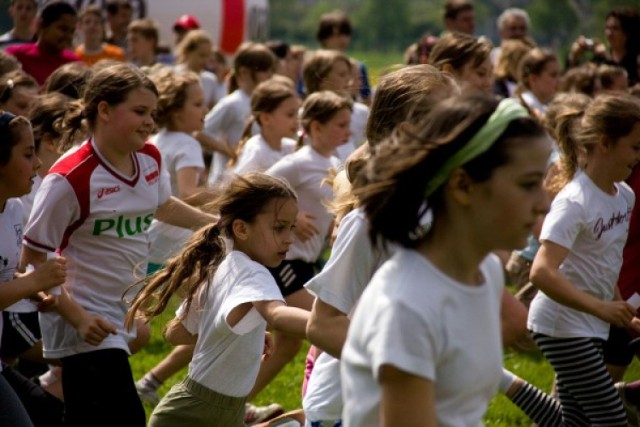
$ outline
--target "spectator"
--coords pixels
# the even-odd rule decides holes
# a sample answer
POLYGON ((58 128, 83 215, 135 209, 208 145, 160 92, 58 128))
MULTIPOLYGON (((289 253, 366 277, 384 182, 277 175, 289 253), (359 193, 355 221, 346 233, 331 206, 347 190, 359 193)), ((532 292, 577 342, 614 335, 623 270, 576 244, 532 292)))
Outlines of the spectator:
POLYGON ((178 45, 186 35, 189 31, 193 30, 200 29, 200 24, 198 20, 193 16, 185 14, 178 18, 176 22, 173 27, 173 30, 175 38, 175 44, 178 45))
POLYGON ((104 42, 105 34, 105 21, 100 8, 92 5, 81 11, 78 18, 78 31, 83 41, 76 49, 76 53, 84 63, 90 66, 103 59, 111 59, 121 61, 125 61, 125 53, 120 47, 104 42))
POLYGON ((13 22, 13 28, 9 31, 0 37, 0 49, 4 49, 12 45, 28 43, 32 41, 34 36, 33 31, 33 24, 37 11, 37 4, 35 0, 11 0, 8 10, 10 16, 13 22))
POLYGON ((16 57, 22 65, 23 70, 34 77, 39 84, 43 85, 48 76, 60 66, 70 62, 79 61, 78 55, 68 49, 71 45, 76 23, 77 14, 75 8, 67 2, 61 1, 55 1, 47 4, 42 10, 39 17, 36 42, 11 46, 5 50, 16 57))
POLYGON ((159 31, 156 23, 150 19, 139 19, 131 22, 128 29, 128 33, 127 42, 129 58, 134 65, 141 66, 150 66, 156 63, 156 51, 159 39, 159 31))
POLYGON ((123 49, 127 48, 128 27, 131 22, 133 14, 133 9, 130 3, 126 0, 108 0, 107 5, 107 18, 109 29, 109 35, 106 42, 118 46, 123 49))
POLYGON ((459 32, 471 35, 475 34, 475 13, 473 3, 467 0, 448 0, 444 7, 444 13, 443 20, 446 32, 459 32))
MULTIPOLYGON (((508 8, 501 13, 497 20, 497 26, 499 31, 500 41, 502 44, 505 40, 518 39, 525 39, 529 37, 530 19, 528 14, 525 10, 517 8, 508 8)), ((492 63, 497 64, 497 63, 501 48, 500 46, 494 48, 491 54, 492 63)))

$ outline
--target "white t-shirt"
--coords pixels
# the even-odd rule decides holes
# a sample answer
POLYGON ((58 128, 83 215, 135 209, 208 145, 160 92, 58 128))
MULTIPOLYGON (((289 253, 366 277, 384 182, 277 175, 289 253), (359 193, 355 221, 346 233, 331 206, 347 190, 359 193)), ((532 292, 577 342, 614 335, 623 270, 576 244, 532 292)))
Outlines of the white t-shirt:
MULTIPOLYGON (((561 273, 577 288, 604 301, 611 301, 614 297, 615 288, 622 263, 622 252, 627 238, 630 217, 636 198, 627 183, 616 183, 617 194, 613 195, 607 194, 594 184, 587 174, 581 172, 562 189, 552 202, 551 208, 545 219, 540 237, 541 242, 547 240, 570 250, 559 268, 561 273)), ((591 337, 607 339, 609 334, 609 324, 594 316, 557 303, 542 292, 538 292, 530 307, 527 327, 535 332, 555 337, 591 337)))
MULTIPOLYGON (((3 212, 0 213, 0 286, 5 282, 13 280, 19 262, 23 235, 23 207, 21 199, 7 199, 3 212)), ((6 311, 24 313, 37 311, 36 305, 28 299, 24 299, 4 309, 6 311)))
MULTIPOLYGON (((203 131, 206 134, 216 139, 228 142, 232 147, 236 148, 242 136, 248 120, 251 115, 250 95, 239 89, 222 98, 211 110, 206 116, 203 131)), ((214 152, 208 180, 209 187, 215 185, 222 177, 227 169, 228 157, 219 152, 214 152)), ((258 132, 259 128, 255 126, 253 134, 258 132)))
POLYGON ((98 347, 85 343, 74 328, 55 312, 40 313, 45 357, 58 358, 99 349, 118 348, 128 351, 127 342, 135 336, 135 330, 124 331, 124 320, 128 307, 122 300, 122 292, 144 275, 149 245, 147 232, 157 207, 165 203, 171 196, 168 174, 162 172, 161 155, 151 143, 131 155, 135 169, 133 176, 124 176, 101 155, 94 143, 90 140, 61 157, 50 170, 36 196, 31 218, 25 230, 24 243, 33 250, 41 252, 57 252, 67 258, 67 279, 63 286, 75 301, 89 312, 103 317, 118 328, 117 335, 109 335, 98 347))
POLYGON ((233 174, 243 174, 249 172, 264 172, 285 156, 295 152, 296 144, 295 140, 288 138, 281 139, 281 150, 274 150, 265 140, 261 134, 257 134, 248 139, 243 148, 233 170, 233 174))
MULTIPOLYGON (((356 209, 345 216, 341 221, 336 239, 329 259, 322 271, 304 286, 319 299, 350 316, 364 290, 375 272, 389 257, 390 245, 386 251, 381 247, 374 247, 368 236, 369 224, 362 209, 356 209)), ((340 375, 340 361, 323 351, 317 358, 307 385, 307 391, 303 399, 303 406, 307 419, 311 421, 332 420, 340 419, 342 415, 342 401, 340 375)))
POLYGON ((389 365, 434 383, 437 425, 445 427, 480 427, 488 404, 497 391, 502 368, 502 349, 500 325, 500 305, 504 281, 501 262, 492 254, 479 265, 485 281, 481 286, 471 286, 459 283, 442 273, 417 251, 400 248, 376 273, 364 293, 354 314, 342 356, 341 372, 344 402, 343 421, 345 426, 354 427, 379 425, 379 413, 381 394, 378 377, 381 366, 389 365))
POLYGON ((369 107, 362 103, 358 102, 354 102, 351 117, 350 127, 351 135, 347 143, 340 146, 336 149, 336 156, 344 163, 352 152, 366 140, 366 128, 369 112, 369 107))
MULTIPOLYGON (((207 70, 204 70, 199 73, 200 80, 200 84, 203 90, 205 106, 211 106, 218 102, 221 98, 220 84, 216 75, 207 70)), ((179 72, 185 72, 190 70, 183 64, 179 64, 175 66, 175 70, 179 72)))
MULTIPOLYGON (((178 189, 177 176, 178 171, 185 168, 197 168, 201 173, 205 167, 201 146, 196 139, 185 133, 163 130, 151 138, 150 142, 156 146, 160 152, 165 169, 169 173, 172 196, 180 197, 178 189)), ((166 260, 177 254, 192 234, 191 230, 167 224, 154 219, 148 231, 150 243, 149 262, 157 264, 164 264, 166 260)))
POLYGON ((286 179, 297 194, 299 210, 315 216, 314 224, 320 232, 304 242, 297 240, 291 245, 286 258, 288 260, 301 260, 311 263, 315 262, 321 253, 334 216, 329 213, 324 203, 333 199, 332 187, 322 181, 328 177, 329 169, 339 167, 339 160, 335 157, 326 157, 318 153, 311 146, 305 146, 296 152, 283 158, 267 170, 267 174, 280 177, 286 179))
POLYGON ((231 251, 219 266, 201 301, 192 305, 183 324, 191 334, 198 333, 198 338, 193 357, 189 367, 189 377, 209 389, 228 396, 239 397, 247 396, 253 387, 259 370, 264 345, 266 322, 254 307, 232 328, 227 322, 227 317, 232 310, 242 304, 261 301, 283 301, 282 295, 269 271, 262 265, 252 260, 241 251, 231 251))

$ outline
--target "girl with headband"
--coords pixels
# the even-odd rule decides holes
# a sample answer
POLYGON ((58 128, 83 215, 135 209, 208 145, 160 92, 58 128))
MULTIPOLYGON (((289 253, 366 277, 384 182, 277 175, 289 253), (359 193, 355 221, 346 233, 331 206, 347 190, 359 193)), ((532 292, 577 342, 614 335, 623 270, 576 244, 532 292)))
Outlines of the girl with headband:
POLYGON ((392 257, 376 272, 356 308, 343 352, 341 369, 344 400, 343 421, 348 426, 390 425, 479 425, 489 402, 497 391, 502 371, 500 324, 500 304, 504 283, 502 265, 491 251, 515 249, 524 246, 536 220, 548 207, 542 184, 551 147, 542 128, 513 100, 497 101, 486 94, 451 97, 435 106, 420 124, 398 129, 392 137, 378 146, 369 163, 356 179, 364 185, 355 185, 370 223, 370 235, 374 242, 393 242, 400 246, 392 257), (434 217, 430 227, 421 226, 421 218, 429 209, 434 217))

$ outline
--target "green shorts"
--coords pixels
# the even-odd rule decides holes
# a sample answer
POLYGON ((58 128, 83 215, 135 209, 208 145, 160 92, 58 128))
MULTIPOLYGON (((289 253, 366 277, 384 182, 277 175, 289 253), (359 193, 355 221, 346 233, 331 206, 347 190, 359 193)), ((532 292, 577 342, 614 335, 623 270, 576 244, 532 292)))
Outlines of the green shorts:
POLYGON ((215 392, 187 377, 182 382, 174 385, 155 408, 150 418, 148 427, 169 427, 196 426, 219 427, 244 427, 245 397, 231 397, 215 392))

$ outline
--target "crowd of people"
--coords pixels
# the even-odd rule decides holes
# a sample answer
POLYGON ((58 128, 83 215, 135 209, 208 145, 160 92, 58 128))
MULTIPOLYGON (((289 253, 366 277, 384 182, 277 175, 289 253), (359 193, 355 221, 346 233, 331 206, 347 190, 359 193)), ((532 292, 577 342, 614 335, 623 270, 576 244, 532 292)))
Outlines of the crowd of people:
POLYGON ((405 65, 390 65, 373 87, 365 64, 347 54, 353 28, 347 15, 337 10, 319 18, 316 50, 278 40, 245 43, 228 59, 193 15, 176 16, 174 50, 159 49, 159 30, 152 18, 132 19, 133 6, 124 0, 78 10, 66 1, 11 0, 8 10, 15 26, 0 38, 0 309, 0 426, 206 426, 237 427, 480 426, 490 400, 501 392, 538 426, 623 426, 640 424, 640 382, 621 381, 638 350, 640 294, 640 228, 634 193, 640 190, 640 12, 627 6, 612 10, 605 19, 605 42, 580 35, 565 58, 533 41, 527 12, 509 7, 498 17, 499 45, 475 34, 475 9, 469 0, 448 0, 444 6, 442 35, 427 35, 405 51, 405 65), (287 412, 277 403, 255 407, 251 402, 299 352, 309 342, 300 409, 287 412), (555 370, 554 388, 547 394, 503 367, 503 348, 541 352, 555 370), (163 335, 174 349, 136 382, 128 358, 147 346, 152 318, 177 307, 163 335), (159 387, 188 365, 188 375, 160 399, 159 387), (142 401, 155 405, 147 421, 142 401))

